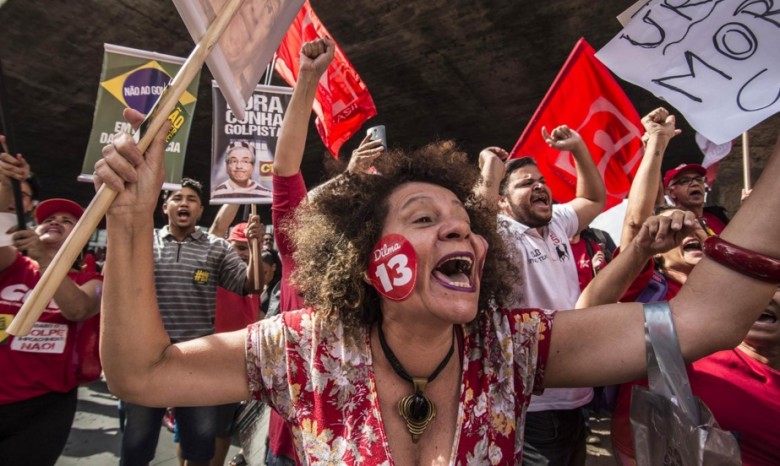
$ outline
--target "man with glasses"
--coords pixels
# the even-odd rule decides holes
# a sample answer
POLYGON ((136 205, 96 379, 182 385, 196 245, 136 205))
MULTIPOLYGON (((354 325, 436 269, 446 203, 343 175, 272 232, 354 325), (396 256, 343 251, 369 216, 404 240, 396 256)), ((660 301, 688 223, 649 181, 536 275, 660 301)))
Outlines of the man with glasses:
POLYGON ((267 197, 271 196, 271 191, 258 184, 253 178, 256 159, 253 145, 246 141, 237 141, 230 144, 227 149, 224 157, 226 172, 229 179, 215 188, 213 192, 213 198, 246 198, 267 197))
POLYGON ((713 209, 704 207, 706 196, 706 169, 698 164, 688 164, 684 163, 666 172, 664 176, 664 186, 666 195, 672 204, 680 208, 694 212, 704 223, 705 230, 711 235, 718 234, 724 229, 728 219, 723 212, 723 208, 717 207, 713 209))

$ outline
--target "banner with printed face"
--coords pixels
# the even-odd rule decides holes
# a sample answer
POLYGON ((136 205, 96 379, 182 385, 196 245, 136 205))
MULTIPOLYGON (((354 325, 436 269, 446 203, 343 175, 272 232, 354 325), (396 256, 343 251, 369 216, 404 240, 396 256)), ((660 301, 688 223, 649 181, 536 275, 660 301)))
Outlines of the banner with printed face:
POLYGON ((272 200, 272 181, 271 170, 282 121, 292 95, 292 88, 260 85, 249 98, 244 109, 244 117, 240 120, 229 108, 223 95, 220 91, 217 82, 212 82, 214 107, 213 116, 212 163, 210 204, 238 203, 270 204, 272 200))
POLYGON ((652 0, 643 3, 623 30, 597 53, 597 57, 617 75, 646 89, 677 108, 698 132, 716 144, 726 143, 780 110, 780 19, 777 2, 762 0, 715 0, 692 2, 675 2, 652 0))
POLYGON ((607 68, 595 58, 593 48, 583 39, 579 39, 573 50, 511 152, 509 157, 514 158, 528 155, 533 157, 552 192, 553 198, 559 202, 567 202, 575 198, 577 177, 573 154, 567 151, 560 151, 548 146, 542 136, 542 126, 549 131, 560 125, 566 124, 581 135, 604 181, 607 193, 606 208, 618 204, 627 195, 643 151, 641 136, 644 131, 637 111, 607 68))
MULTIPOLYGON (((102 148, 113 141, 114 136, 118 131, 131 132, 132 128, 123 118, 122 113, 125 108, 132 108, 146 115, 152 108, 169 82, 185 62, 183 58, 108 44, 104 44, 105 51, 92 128, 83 165, 78 180, 91 183, 95 164, 102 156, 102 148)), ((199 73, 179 100, 177 108, 169 117, 177 131, 167 144, 165 154, 166 176, 163 189, 178 189, 182 174, 191 122, 196 106, 199 78, 199 73)))

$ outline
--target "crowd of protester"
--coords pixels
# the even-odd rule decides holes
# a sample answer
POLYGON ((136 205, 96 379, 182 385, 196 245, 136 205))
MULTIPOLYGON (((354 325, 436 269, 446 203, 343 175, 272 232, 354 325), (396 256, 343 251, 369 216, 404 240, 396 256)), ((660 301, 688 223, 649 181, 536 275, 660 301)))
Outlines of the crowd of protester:
MULTIPOLYGON (((643 316, 640 302, 670 301, 693 392, 709 406, 722 427, 736 434, 744 465, 780 464, 780 306, 777 276, 756 280, 750 262, 725 267, 705 254, 707 238, 733 242, 773 262, 780 252, 774 233, 780 227, 779 206, 780 146, 776 147, 763 178, 730 224, 722 210, 706 207, 706 169, 691 162, 662 173, 663 155, 679 132, 673 115, 661 107, 643 117, 645 152, 632 185, 618 248, 607 233, 589 227, 606 203, 605 185, 582 137, 564 123, 539 135, 553 148, 572 153, 577 175, 576 198, 558 205, 531 155, 509 160, 506 150, 491 145, 481 152, 475 165, 451 141, 436 142, 412 152, 390 150, 367 136, 354 151, 345 172, 308 192, 300 171, 317 82, 333 58, 334 43, 325 38, 302 45, 299 76, 279 136, 273 166, 272 235, 255 214, 237 223, 238 204, 222 205, 207 233, 198 223, 206 207, 200 182, 185 178, 180 189, 159 195, 164 127, 142 159, 129 135, 117 135, 96 166, 96 180, 120 192, 106 216, 110 248, 93 251, 73 267, 34 329, 49 340, 7 337, 0 348, 4 379, 0 387, 0 465, 54 464, 64 448, 74 416, 80 374, 79 337, 102 310, 101 355, 108 386, 120 401, 121 465, 147 465, 153 461, 161 424, 169 412, 182 465, 223 465, 248 399, 270 406, 266 464, 482 464, 585 465, 589 405, 612 410, 612 442, 617 464, 636 464, 629 419, 632 386, 646 384, 643 316), (153 230, 153 212, 162 206, 168 225, 153 230)), ((13 317, 84 211, 65 198, 37 202, 40 188, 23 156, 0 155, 0 204, 14 210, 12 179, 21 183, 24 211, 34 226, 13 230, 13 243, 0 249, 3 319, 13 317), (22 291, 15 301, 5 296, 11 285, 22 291)), ((138 125, 143 115, 129 110, 127 122, 138 125)), ((242 452, 227 464, 248 464, 242 452)))

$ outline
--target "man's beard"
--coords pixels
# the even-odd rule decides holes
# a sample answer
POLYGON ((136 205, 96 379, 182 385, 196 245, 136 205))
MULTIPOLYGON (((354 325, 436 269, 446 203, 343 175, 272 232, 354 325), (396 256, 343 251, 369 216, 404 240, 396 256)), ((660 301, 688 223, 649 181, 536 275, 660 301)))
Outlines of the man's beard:
POLYGON ((509 208, 512 218, 530 228, 539 228, 547 225, 551 222, 552 215, 544 216, 539 215, 532 211, 530 207, 510 205, 509 208))

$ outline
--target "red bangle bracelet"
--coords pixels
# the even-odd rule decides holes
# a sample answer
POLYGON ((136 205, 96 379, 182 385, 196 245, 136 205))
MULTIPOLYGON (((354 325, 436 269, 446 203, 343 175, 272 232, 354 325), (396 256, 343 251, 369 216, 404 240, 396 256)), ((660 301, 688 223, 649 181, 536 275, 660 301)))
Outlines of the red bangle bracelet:
POLYGON ((717 236, 710 236, 703 242, 703 252, 709 258, 722 265, 747 276, 771 283, 780 284, 780 260, 746 249, 728 242, 717 236))

